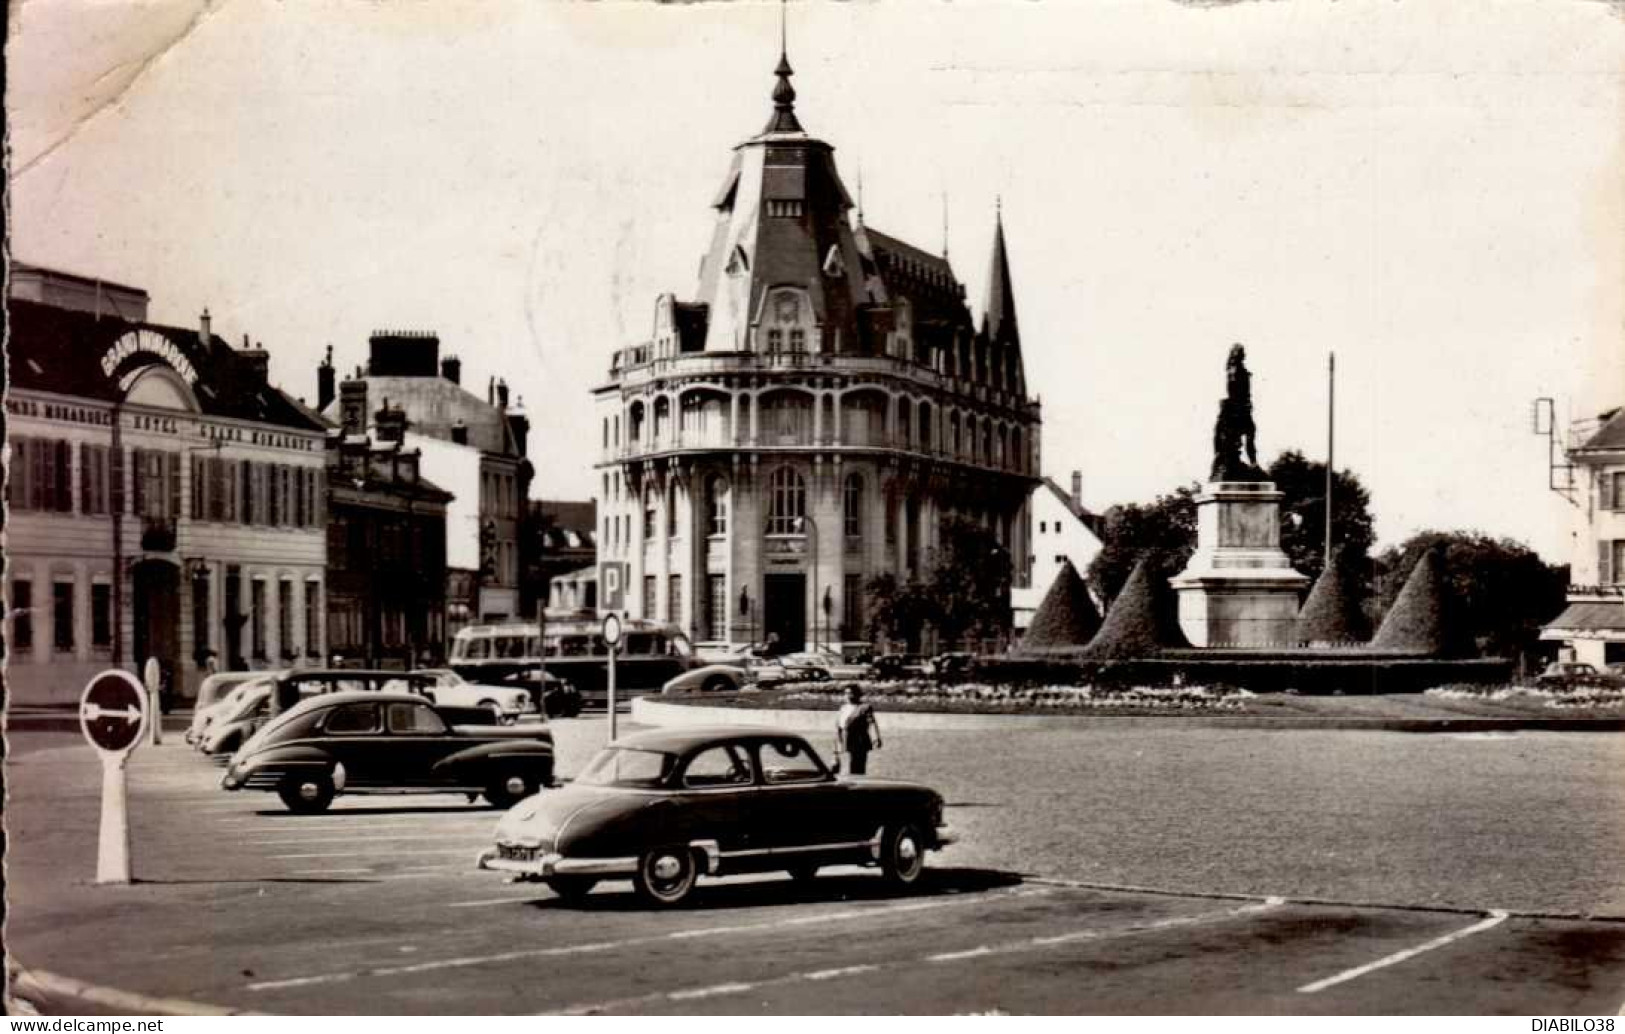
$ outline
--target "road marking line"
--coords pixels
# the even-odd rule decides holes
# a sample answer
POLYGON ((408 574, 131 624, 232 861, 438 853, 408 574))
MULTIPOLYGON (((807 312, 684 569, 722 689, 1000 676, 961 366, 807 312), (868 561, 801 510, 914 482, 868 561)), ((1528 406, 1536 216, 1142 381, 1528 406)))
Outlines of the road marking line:
MULTIPOLYGON (((610 941, 519 950, 480 956, 459 957, 428 961, 414 965, 343 971, 281 980, 253 982, 245 986, 252 991, 276 990, 348 981, 360 978, 386 977, 541 958, 594 953, 710 935, 712 930, 736 933, 780 931, 787 921, 774 920, 760 923, 727 927, 712 927, 610 941)), ((1004 898, 1046 895, 1054 892, 1048 888, 1021 892, 991 892, 987 895, 947 897, 926 902, 829 913, 791 920, 799 924, 842 921, 856 918, 884 917, 903 912, 919 911, 923 908, 960 906, 1004 898)), ((431 874, 404 874, 394 877, 378 877, 385 879, 431 874)))
POLYGON ((290 875, 299 876, 311 876, 357 874, 364 874, 373 872, 373 868, 368 867, 364 868, 343 868, 296 870, 290 875))
POLYGON ((678 1001, 732 994, 750 990, 758 985, 752 983, 727 983, 709 987, 699 988, 670 992, 667 996, 670 1000, 678 1001))
POLYGON ((802 975, 804 979, 811 981, 819 981, 864 973, 878 970, 880 966, 871 964, 864 964, 810 972, 802 975))
POLYGON ((477 846, 491 838, 474 833, 448 833, 372 836, 362 830, 348 835, 313 838, 300 838, 294 839, 274 838, 252 839, 240 841, 243 845, 260 846, 289 846, 334 843, 380 842, 457 839, 471 842, 477 846))
MULTIPOLYGON (((292 860, 326 858, 379 857, 402 857, 403 850, 390 849, 382 851, 353 851, 282 854, 268 856, 274 860, 292 860)), ((468 849, 464 847, 450 848, 409 849, 414 854, 465 854, 468 849)))
POLYGON ((1390 955, 1367 964, 1297 988, 1298 993, 1312 994, 1333 986, 1359 977, 1376 970, 1405 961, 1416 956, 1447 945, 1464 938, 1490 929, 1504 922, 1508 917, 1507 911, 1491 911, 1489 917, 1475 924, 1416 946, 1390 955))
POLYGON ((462 902, 448 903, 446 907, 466 908, 475 907, 482 907, 503 904, 523 904, 548 899, 531 897, 504 897, 462 902))
POLYGON ((1086 929, 1063 934, 1031 938, 995 945, 983 945, 975 948, 926 956, 923 961, 933 963, 949 962, 996 954, 1004 954, 1046 948, 1064 944, 1106 939, 1230 919, 1272 909, 1284 904, 1284 898, 1272 897, 1265 900, 1237 908, 1217 910, 1118 927, 1086 929))

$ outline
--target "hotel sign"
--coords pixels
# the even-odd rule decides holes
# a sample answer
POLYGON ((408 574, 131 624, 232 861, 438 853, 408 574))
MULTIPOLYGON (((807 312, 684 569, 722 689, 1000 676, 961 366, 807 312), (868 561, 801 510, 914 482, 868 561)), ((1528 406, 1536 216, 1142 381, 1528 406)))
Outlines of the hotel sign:
POLYGON ((196 370, 184 352, 173 342, 159 334, 145 329, 139 329, 130 332, 121 337, 110 347, 101 360, 101 366, 105 376, 112 377, 115 371, 125 360, 138 355, 150 355, 162 361, 176 371, 189 387, 194 386, 198 378, 196 370))

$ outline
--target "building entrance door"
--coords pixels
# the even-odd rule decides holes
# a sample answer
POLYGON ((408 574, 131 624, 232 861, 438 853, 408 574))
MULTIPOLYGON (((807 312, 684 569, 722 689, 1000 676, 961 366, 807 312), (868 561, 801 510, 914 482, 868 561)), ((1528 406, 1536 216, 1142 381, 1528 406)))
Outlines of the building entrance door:
POLYGON ((180 673, 180 580, 178 567, 165 561, 148 560, 137 564, 133 571, 133 612, 134 658, 139 672, 148 657, 156 657, 170 681, 180 673))
POLYGON ((805 647, 806 621, 805 574, 792 574, 767 574, 764 579, 765 610, 764 615, 764 636, 775 635, 779 652, 797 652, 805 647))

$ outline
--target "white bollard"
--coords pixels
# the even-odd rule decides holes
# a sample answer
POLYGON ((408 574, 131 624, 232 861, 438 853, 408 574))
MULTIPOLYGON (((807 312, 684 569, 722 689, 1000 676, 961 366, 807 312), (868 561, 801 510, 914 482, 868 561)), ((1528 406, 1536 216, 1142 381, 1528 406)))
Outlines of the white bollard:
POLYGON ((130 850, 130 834, 128 818, 126 771, 127 753, 102 755, 103 771, 102 802, 98 848, 96 883, 101 884, 127 884, 131 882, 130 850))

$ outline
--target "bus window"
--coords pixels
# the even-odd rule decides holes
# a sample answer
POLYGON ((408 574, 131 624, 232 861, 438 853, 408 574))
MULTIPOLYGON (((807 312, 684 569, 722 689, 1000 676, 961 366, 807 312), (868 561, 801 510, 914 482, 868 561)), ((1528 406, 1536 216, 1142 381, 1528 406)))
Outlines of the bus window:
POLYGON ((488 659, 490 655, 490 642, 487 637, 466 639, 466 648, 464 656, 471 660, 481 660, 488 659))
POLYGON ((588 639, 583 636, 568 636, 560 638, 560 653, 564 656, 585 656, 588 652, 588 639))
POLYGON ((541 654, 540 635, 527 635, 525 639, 524 654, 525 657, 536 657, 541 654))

